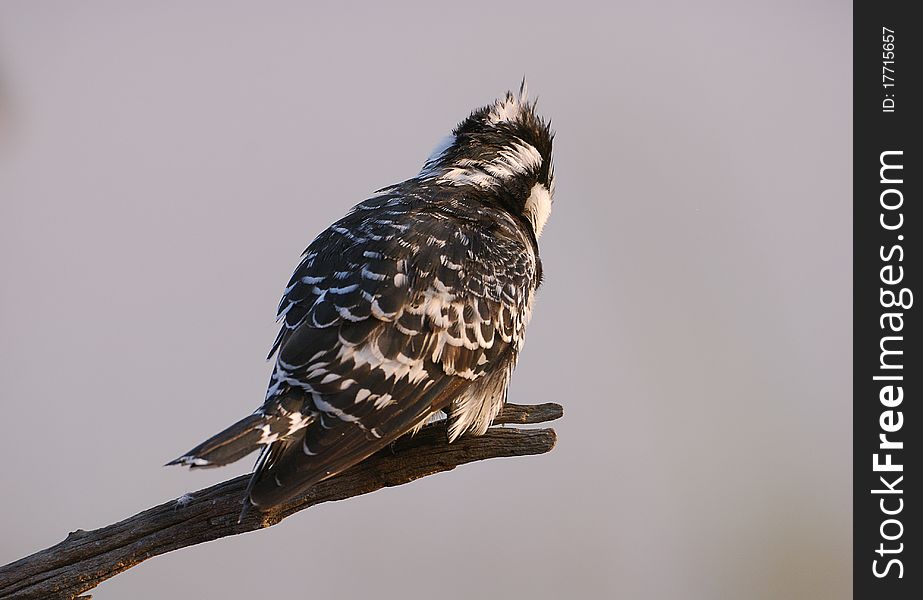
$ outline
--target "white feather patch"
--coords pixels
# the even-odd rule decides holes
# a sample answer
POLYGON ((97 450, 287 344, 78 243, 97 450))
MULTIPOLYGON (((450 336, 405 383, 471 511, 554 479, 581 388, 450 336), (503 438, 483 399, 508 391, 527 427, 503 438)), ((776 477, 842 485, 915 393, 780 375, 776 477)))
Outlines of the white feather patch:
POLYGON ((449 442, 453 441, 466 431, 471 430, 474 435, 483 435, 501 409, 505 400, 506 390, 512 369, 505 369, 477 382, 464 389, 452 403, 452 418, 449 429, 449 442))
POLYGON ((472 184, 482 188, 487 189, 500 185, 503 181, 517 176, 524 175, 538 168, 542 163, 542 156, 535 147, 521 140, 516 140, 507 148, 499 152, 493 160, 487 161, 468 159, 461 159, 450 165, 437 177, 437 181, 458 185, 472 184))
POLYGON ((524 211, 532 226, 537 238, 540 236, 550 214, 552 207, 552 197, 550 192, 543 184, 537 183, 533 187, 524 207, 524 211))
POLYGON ((491 108, 489 115, 490 121, 495 124, 503 121, 510 122, 515 120, 523 111, 527 103, 527 96, 524 87, 523 92, 519 98, 509 94, 504 98, 497 100, 491 108))

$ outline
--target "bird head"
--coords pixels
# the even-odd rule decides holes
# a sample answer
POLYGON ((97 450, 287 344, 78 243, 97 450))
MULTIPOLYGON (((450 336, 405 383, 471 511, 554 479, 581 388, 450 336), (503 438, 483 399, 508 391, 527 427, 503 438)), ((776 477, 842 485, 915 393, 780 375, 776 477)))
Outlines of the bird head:
POLYGON ((554 191, 554 177, 552 157, 553 132, 550 127, 536 112, 536 101, 529 101, 524 80, 518 95, 509 92, 502 98, 471 113, 434 151, 424 165, 419 178, 425 181, 448 186, 470 186, 484 203, 497 203, 516 217, 527 221, 536 237, 540 235, 550 213, 554 191))

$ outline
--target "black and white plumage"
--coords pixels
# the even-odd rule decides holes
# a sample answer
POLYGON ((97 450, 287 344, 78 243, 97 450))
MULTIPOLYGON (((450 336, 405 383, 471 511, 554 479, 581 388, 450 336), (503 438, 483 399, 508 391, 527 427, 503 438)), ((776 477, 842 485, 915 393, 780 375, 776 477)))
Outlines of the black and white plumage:
POLYGON ((201 467, 224 465, 262 448, 249 488, 249 502, 264 510, 289 500, 312 485, 359 462, 408 432, 415 431, 442 410, 448 416, 450 441, 464 433, 483 434, 502 407, 542 276, 537 241, 550 212, 553 193, 552 133, 522 89, 470 114, 432 155, 416 177, 383 189, 356 207, 312 241, 284 292, 278 313, 283 326, 270 354, 277 359, 264 404, 254 413, 170 463, 201 467))

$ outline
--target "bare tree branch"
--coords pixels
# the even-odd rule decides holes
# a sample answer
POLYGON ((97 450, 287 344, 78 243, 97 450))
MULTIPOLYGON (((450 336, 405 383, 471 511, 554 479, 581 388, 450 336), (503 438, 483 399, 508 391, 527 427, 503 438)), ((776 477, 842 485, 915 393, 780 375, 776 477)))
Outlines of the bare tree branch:
MULTIPOLYGON (((490 458, 541 454, 553 449, 556 439, 553 429, 524 429, 493 427, 482 437, 465 436, 448 445, 444 422, 426 427, 414 437, 400 439, 391 450, 382 452, 343 473, 322 482, 294 501, 264 513, 252 510, 241 523, 237 522, 248 476, 241 476, 154 507, 112 525, 91 531, 76 530, 58 544, 0 568, 0 599, 73 599, 107 579, 151 557, 195 544, 272 526, 288 516, 317 504, 366 494, 385 487, 401 485, 425 476, 453 469, 459 465, 490 458)), ((560 405, 554 404, 526 406, 508 404, 494 424, 535 424, 557 419, 564 413, 560 405)))

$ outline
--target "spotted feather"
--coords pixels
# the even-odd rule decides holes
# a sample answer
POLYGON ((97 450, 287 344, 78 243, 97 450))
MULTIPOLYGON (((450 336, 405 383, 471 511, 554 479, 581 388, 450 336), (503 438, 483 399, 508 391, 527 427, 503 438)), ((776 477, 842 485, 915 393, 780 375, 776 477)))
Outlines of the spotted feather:
POLYGON ((320 234, 305 251, 283 294, 278 311, 280 330, 270 353, 276 361, 262 408, 173 462, 197 466, 224 464, 260 446, 264 449, 248 488, 249 500, 261 510, 283 503, 315 483, 366 458, 404 434, 414 431, 442 410, 448 414, 450 441, 467 432, 482 435, 502 407, 530 317, 534 295, 543 277, 537 241, 550 211, 553 188, 550 129, 535 113, 535 104, 511 94, 467 118, 427 161, 418 176, 379 191, 320 234))

